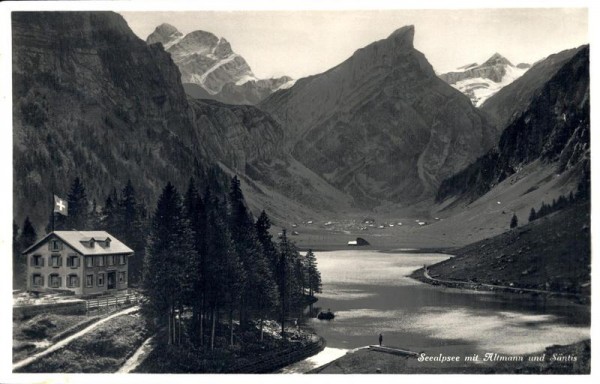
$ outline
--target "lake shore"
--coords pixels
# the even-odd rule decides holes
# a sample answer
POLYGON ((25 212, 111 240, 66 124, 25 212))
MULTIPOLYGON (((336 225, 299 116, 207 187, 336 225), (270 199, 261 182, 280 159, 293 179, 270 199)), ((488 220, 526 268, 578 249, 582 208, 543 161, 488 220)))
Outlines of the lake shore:
MULTIPOLYGON (((578 343, 562 346, 550 346, 539 354, 523 355, 525 361, 505 361, 483 362, 484 356, 480 356, 478 361, 465 361, 464 356, 459 356, 459 361, 449 361, 441 362, 438 355, 430 356, 433 361, 426 361, 417 356, 401 355, 379 351, 369 348, 362 348, 351 351, 342 357, 309 372, 313 374, 372 374, 376 373, 389 374, 586 374, 590 373, 591 356, 590 339, 578 343), (539 357, 543 355, 543 359, 539 361, 528 361, 529 356, 539 357)), ((490 356, 492 360, 499 357, 490 356)))
POLYGON ((452 251, 453 257, 441 262, 414 271, 410 276, 415 279, 425 283, 463 289, 497 291, 525 294, 544 295, 567 298, 580 304, 590 305, 591 293, 589 204, 579 204, 494 237, 480 241, 452 251))
MULTIPOLYGON (((273 321, 265 321, 264 342, 259 342, 260 333, 257 327, 249 328, 242 333, 237 328, 235 334, 239 336, 234 347, 228 346, 223 335, 227 335, 229 330, 227 324, 217 324, 217 345, 212 351, 207 344, 203 347, 195 346, 182 347, 178 346, 168 346, 164 343, 157 343, 147 355, 131 372, 136 373, 235 373, 239 374, 260 373, 272 373, 282 368, 298 362, 318 353, 325 347, 325 340, 310 330, 303 327, 286 327, 286 340, 282 339, 279 333, 280 325, 273 321)), ((164 331, 155 336, 156 340, 165 339, 164 331)))

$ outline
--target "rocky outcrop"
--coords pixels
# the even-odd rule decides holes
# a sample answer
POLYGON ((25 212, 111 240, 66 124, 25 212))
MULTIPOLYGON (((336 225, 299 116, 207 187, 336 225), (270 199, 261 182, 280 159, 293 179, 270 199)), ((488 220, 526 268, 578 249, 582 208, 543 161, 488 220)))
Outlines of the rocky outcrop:
POLYGON ((459 81, 472 78, 486 78, 496 82, 500 82, 506 73, 506 68, 509 66, 513 66, 508 60, 499 54, 497 52, 484 63, 482 65, 472 64, 465 66, 463 71, 451 72, 440 75, 440 78, 450 84, 454 84, 459 81))
POLYGON ((508 60, 497 52, 484 63, 480 65, 476 63, 470 64, 457 69, 458 71, 441 74, 440 78, 460 91, 469 97, 475 106, 481 106, 488 99, 504 87, 522 75, 527 69, 523 63, 516 67, 508 60))
MULTIPOLYGON (((498 146, 462 171, 444 181, 439 188, 437 200, 442 201, 454 195, 472 200, 482 195, 509 176, 517 172, 526 165, 538 160, 543 162, 556 164, 558 174, 570 170, 578 174, 577 178, 585 178, 589 173, 590 138, 589 63, 589 45, 581 48, 541 87, 537 90, 527 108, 511 122, 501 135, 498 146)), ((555 56, 552 63, 546 63, 547 66, 555 66, 555 56)))
POLYGON ((209 100, 191 100, 190 104, 194 115, 193 120, 199 135, 211 158, 218 160, 232 170, 244 173, 248 167, 257 166, 261 163, 270 163, 284 157, 281 145, 283 141, 283 129, 271 116, 252 106, 233 106, 209 100))
POLYGON ((220 38, 209 32, 197 30, 183 36, 174 26, 167 24, 161 24, 147 38, 147 44, 160 43, 171 55, 181 72, 181 81, 189 86, 185 88, 193 98, 208 98, 230 104, 256 104, 292 79, 286 76, 274 79, 258 79, 253 73, 250 67, 244 58, 233 51, 229 42, 224 38, 220 38))
POLYGON ((581 47, 580 48, 566 50, 548 57, 536 63, 519 78, 499 91, 488 99, 480 108, 489 115, 494 123, 502 130, 513 120, 529 107, 532 99, 560 68, 576 54, 581 47))
MULTIPOLYGON (((224 104, 211 100, 190 100, 195 129, 208 156, 228 171, 237 174, 249 185, 257 188, 246 188, 247 198, 253 209, 255 197, 271 207, 274 194, 281 194, 280 199, 304 205, 305 209, 334 210, 340 206, 348 206, 348 197, 336 190, 295 160, 283 150, 285 133, 283 127, 267 113, 253 106, 224 104)), ((288 212, 271 212, 269 214, 284 214, 288 212)), ((262 204, 259 209, 265 209, 262 204)))
POLYGON ((251 209, 255 212, 266 208, 273 217, 283 217, 290 212, 306 212, 306 206, 324 209, 336 204, 347 206, 348 198, 283 152, 284 131, 281 126, 265 112, 251 106, 234 106, 213 102, 189 100, 183 89, 178 68, 161 44, 175 33, 167 28, 153 37, 158 44, 148 45, 134 35, 120 15, 110 12, 16 12, 12 14, 13 36, 13 114, 14 216, 17 223, 29 216, 41 232, 49 216, 52 192, 65 197, 75 176, 81 177, 90 201, 95 199, 100 207, 112 187, 121 188, 130 179, 140 200, 151 206, 168 180, 182 189, 193 175, 199 184, 215 183, 223 186, 228 182, 224 172, 238 173, 251 209))
POLYGON ((159 25, 151 35, 149 35, 146 42, 149 44, 160 43, 165 47, 169 47, 171 43, 180 40, 184 35, 176 29, 176 28, 169 24, 164 23, 164 24, 159 25))
POLYGON ((237 105, 253 105, 257 104, 275 91, 291 86, 294 80, 286 76, 278 78, 270 79, 250 80, 240 85, 232 83, 226 83, 220 92, 214 95, 209 93, 199 85, 191 83, 184 83, 183 85, 186 92, 189 96, 195 99, 212 99, 223 103, 237 105))
POLYGON ((14 12, 12 16, 13 82, 13 124, 14 213, 17 223, 27 215, 38 225, 46 224, 51 207, 50 200, 52 192, 65 196, 74 177, 81 176, 91 202, 94 197, 100 204, 112 187, 121 188, 130 178, 141 199, 151 203, 168 180, 183 186, 192 174, 200 175, 209 163, 192 122, 192 114, 180 81, 180 72, 169 56, 159 45, 149 46, 135 36, 121 16, 111 12, 14 12))
POLYGON ((424 55, 413 48, 414 26, 407 26, 396 31, 387 38, 360 49, 344 62, 324 73, 298 80, 291 88, 276 92, 258 106, 271 113, 285 128, 287 148, 296 159, 340 189, 350 194, 363 206, 379 205, 383 200, 408 204, 432 197, 443 179, 463 168, 492 146, 498 135, 487 123, 485 116, 472 106, 467 98, 437 77, 424 55))

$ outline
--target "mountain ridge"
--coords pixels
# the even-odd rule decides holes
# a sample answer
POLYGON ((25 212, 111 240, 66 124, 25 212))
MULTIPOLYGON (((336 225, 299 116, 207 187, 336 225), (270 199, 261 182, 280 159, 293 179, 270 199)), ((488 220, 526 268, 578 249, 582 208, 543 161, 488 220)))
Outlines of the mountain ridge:
POLYGON ((491 97, 503 88, 524 74, 527 69, 520 63, 521 67, 515 66, 507 59, 499 53, 495 53, 482 64, 473 63, 457 68, 457 71, 453 71, 439 75, 440 78, 469 97, 475 106, 480 107, 491 97))
POLYGON ((525 165, 537 160, 556 164, 558 174, 569 171, 581 173, 578 178, 584 177, 589 166, 590 123, 589 118, 589 45, 580 49, 561 67, 552 76, 541 88, 532 90, 534 96, 526 108, 509 124, 500 137, 498 145, 465 169, 442 182, 435 200, 442 201, 452 196, 460 196, 472 200, 484 194, 508 177, 518 172, 525 165))
POLYGON ((162 44, 163 48, 171 55, 181 72, 182 83, 187 84, 185 88, 193 98, 209 98, 229 104, 241 104, 254 105, 278 89, 285 83, 292 81, 290 77, 284 76, 279 78, 265 79, 257 78, 244 58, 233 51, 229 42, 223 37, 219 38, 211 32, 196 30, 184 35, 173 26, 163 22, 146 39, 147 44, 162 44))
POLYGON ((258 105, 273 115, 286 129, 286 148, 308 167, 342 190, 347 192, 367 206, 374 204, 377 200, 409 203, 428 198, 437 186, 441 174, 449 175, 476 158, 472 155, 492 146, 497 134, 494 128, 487 123, 485 116, 475 109, 463 95, 437 77, 430 63, 413 45, 415 26, 404 26, 385 38, 359 49, 349 58, 325 72, 298 80, 292 87, 276 92, 258 105))

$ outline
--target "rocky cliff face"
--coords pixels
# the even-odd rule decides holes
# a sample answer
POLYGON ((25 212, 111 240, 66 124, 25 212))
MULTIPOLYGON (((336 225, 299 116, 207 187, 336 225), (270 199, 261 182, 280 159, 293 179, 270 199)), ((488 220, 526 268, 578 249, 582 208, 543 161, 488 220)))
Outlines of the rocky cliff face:
POLYGON ((250 80, 240 85, 232 83, 227 83, 222 87, 221 92, 215 94, 211 94, 202 87, 196 84, 190 83, 184 83, 183 85, 186 92, 189 96, 195 99, 212 99, 226 104, 239 105, 255 105, 270 95, 275 91, 291 86, 294 82, 292 78, 284 76, 279 78, 271 79, 250 80))
MULTIPOLYGON (((81 177, 86 187, 88 197, 101 205, 112 187, 120 188, 130 179, 140 199, 151 206, 168 180, 182 189, 193 175, 201 185, 208 179, 223 183, 225 174, 216 170, 216 164, 227 172, 236 173, 242 178, 246 195, 253 210, 268 209, 270 214, 284 216, 292 209, 300 215, 308 206, 323 209, 338 204, 347 206, 349 199, 283 152, 283 128, 264 111, 248 106, 234 106, 211 102, 189 100, 183 89, 178 68, 160 44, 148 45, 133 34, 120 15, 110 12, 14 12, 13 17, 13 90, 14 218, 19 223, 28 215, 38 227, 46 224, 51 208, 51 192, 65 197, 74 177, 81 177)), ((174 34, 166 30, 165 36, 155 37, 160 41, 174 34)))
POLYGON ((210 157, 219 161, 231 169, 245 174, 247 167, 258 166, 262 163, 269 163, 284 157, 281 145, 284 133, 281 127, 271 116, 252 106, 236 106, 223 104, 208 100, 190 100, 194 116, 194 123, 210 157))
MULTIPOLYGON (((331 186, 325 181, 308 170, 284 151, 284 130, 279 123, 267 113, 253 106, 224 104, 210 100, 190 100, 196 130, 209 158, 215 161, 225 169, 240 176, 249 186, 246 190, 251 206, 256 198, 259 202, 258 209, 280 204, 284 210, 289 210, 291 204, 304 206, 304 210, 317 209, 321 211, 334 211, 342 206, 349 207, 351 199, 331 186)), ((291 212, 271 212, 270 214, 285 215, 291 212)))
POLYGON ((253 73, 250 67, 243 57, 233 51, 228 41, 209 32, 201 31, 193 31, 185 36, 170 24, 161 24, 146 40, 148 44, 160 43, 171 55, 181 72, 181 81, 185 84, 196 85, 186 87, 192 97, 208 98, 231 104, 255 104, 291 80, 288 76, 275 79, 258 79, 253 73))
POLYGON ((121 16, 111 12, 14 12, 12 16, 13 46, 13 117, 14 201, 15 219, 20 220, 27 214, 38 224, 46 223, 51 207, 50 200, 52 191, 64 197, 73 178, 80 175, 86 185, 88 196, 101 202, 112 187, 120 187, 130 178, 142 199, 151 202, 168 180, 184 186, 191 174, 202 173, 200 164, 208 164, 192 121, 193 116, 179 79, 180 73, 168 54, 159 46, 149 46, 135 36, 121 16))
MULTIPOLYGON (((437 197, 439 202, 453 196, 460 196, 472 200, 482 195, 509 176, 516 173, 526 165, 538 160, 542 162, 555 164, 558 173, 575 172, 578 178, 583 177, 589 172, 590 139, 589 62, 589 45, 577 50, 574 56, 560 67, 552 77, 540 87, 535 90, 532 100, 520 115, 511 122, 501 135, 498 146, 456 175, 446 180, 441 184, 437 197)), ((542 64, 549 67, 556 65, 556 57, 552 57, 550 62, 542 64)), ((523 89, 515 86, 515 90, 523 89)))
POLYGON ((298 80, 291 88, 277 92, 258 105, 273 115, 286 130, 287 148, 296 159, 337 187, 353 196, 359 203, 366 206, 375 205, 384 200, 409 204, 433 196, 441 181, 464 167, 492 146, 497 137, 496 131, 487 124, 485 116, 472 106, 467 98, 438 78, 424 55, 413 48, 414 27, 410 26, 397 30, 387 38, 364 47, 344 62, 322 74, 298 80))
POLYGON ((480 65, 475 63, 464 66, 455 71, 440 75, 440 78, 460 91, 469 97, 474 105, 479 107, 487 100, 504 87, 523 75, 527 69, 526 65, 520 64, 516 67, 509 61, 500 54, 496 53, 484 63, 480 65))
POLYGON ((531 100, 562 66, 572 58, 581 48, 567 50, 552 55, 536 63, 519 78, 510 84, 500 90, 486 101, 480 108, 489 115, 494 123, 503 130, 513 120, 529 107, 531 100))

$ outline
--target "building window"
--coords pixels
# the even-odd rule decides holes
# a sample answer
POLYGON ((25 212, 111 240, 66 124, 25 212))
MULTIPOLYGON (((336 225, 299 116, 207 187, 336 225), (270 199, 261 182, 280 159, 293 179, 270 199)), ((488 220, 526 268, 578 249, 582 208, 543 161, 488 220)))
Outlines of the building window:
POLYGON ((93 274, 89 274, 87 275, 86 276, 86 287, 93 287, 93 274))
POLYGON ((61 250, 61 242, 58 240, 51 240, 50 243, 50 250, 55 251, 61 250))
POLYGON ((85 258, 86 266, 86 267, 90 268, 93 267, 93 256, 89 256, 85 258))
POLYGON ((105 264, 104 256, 96 256, 96 266, 101 266, 102 268, 105 264))
POLYGON ((49 286, 52 288, 60 288, 61 286, 61 279, 59 275, 57 274, 51 274, 49 278, 49 286))
POLYGON ((68 276, 67 285, 72 288, 74 287, 78 287, 79 285, 79 277, 76 275, 72 274, 68 276))
POLYGON ((79 267, 79 257, 77 256, 69 256, 67 259, 67 266, 70 267, 75 268, 79 267))
POLYGON ((44 261, 42 256, 40 255, 33 255, 31 261, 31 265, 37 267, 41 267, 44 265, 44 261))
POLYGON ((119 255, 119 264, 121 265, 125 265, 126 263, 126 256, 124 255, 119 255))
POLYGON ((114 264, 114 255, 105 256, 107 257, 107 265, 109 266, 113 266, 114 264))
POLYGON ((121 271, 120 273, 119 271, 119 283, 125 283, 126 281, 126 273, 125 271, 121 271))
POLYGON ((100 286, 104 286, 104 273, 99 273, 97 276, 97 285, 100 286))
POLYGON ((43 286, 44 282, 43 283, 43 278, 41 274, 33 274, 32 277, 32 285, 35 287, 39 287, 43 286))
POLYGON ((60 263, 61 265, 60 255, 51 255, 50 263, 50 267, 51 266, 56 268, 61 266, 60 263))

